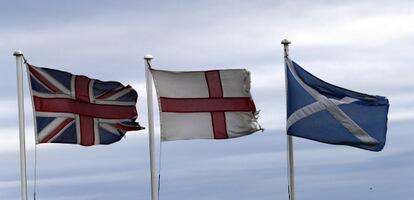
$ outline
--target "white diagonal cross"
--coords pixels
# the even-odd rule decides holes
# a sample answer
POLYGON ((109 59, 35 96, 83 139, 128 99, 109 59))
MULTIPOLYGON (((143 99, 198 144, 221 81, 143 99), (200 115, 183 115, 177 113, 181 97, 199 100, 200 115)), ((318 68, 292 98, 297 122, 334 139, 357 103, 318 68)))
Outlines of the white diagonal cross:
POLYGON ((286 63, 289 70, 297 82, 314 98, 317 102, 304 107, 295 112, 289 116, 287 123, 288 128, 296 122, 310 115, 321 111, 326 109, 333 117, 351 133, 357 138, 368 145, 375 145, 379 143, 376 139, 372 137, 345 113, 337 105, 344 104, 348 104, 353 102, 357 100, 352 98, 344 98, 340 100, 336 100, 330 99, 320 93, 306 84, 298 75, 293 65, 292 61, 288 58, 286 58, 286 63))

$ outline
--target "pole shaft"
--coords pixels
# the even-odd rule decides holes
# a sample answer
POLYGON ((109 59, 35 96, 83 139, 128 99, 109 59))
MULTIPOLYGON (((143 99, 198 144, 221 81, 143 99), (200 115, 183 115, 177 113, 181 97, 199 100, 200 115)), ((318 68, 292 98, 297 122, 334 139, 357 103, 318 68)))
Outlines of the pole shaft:
POLYGON ((24 109, 24 105, 23 82, 23 71, 22 67, 23 59, 23 54, 15 52, 14 56, 16 56, 17 79, 18 106, 19 126, 20 153, 20 162, 21 184, 21 199, 23 200, 27 200, 27 185, 26 164, 26 158, 25 135, 25 130, 24 109))
POLYGON ((148 123, 149 143, 150 161, 151 183, 151 200, 158 200, 158 180, 156 167, 155 146, 154 124, 153 121, 154 121, 153 114, 153 104, 152 81, 152 77, 150 71, 150 67, 149 62, 152 60, 149 58, 145 58, 145 64, 146 86, 147 95, 148 123))
POLYGON ((294 200, 296 199, 295 192, 295 187, 294 170, 294 166, 293 149, 292 136, 288 135, 287 138, 287 149, 288 165, 289 183, 289 192, 290 200, 294 200))
MULTIPOLYGON (((290 200, 294 200, 296 199, 295 192, 295 188, 294 169, 294 163, 293 144, 293 140, 292 136, 288 135, 287 136, 287 151, 288 171, 288 181, 289 189, 288 187, 289 194, 289 198, 290 200)), ((289 41, 285 39, 281 42, 284 46, 284 55, 285 63, 289 56, 289 47, 290 41, 289 41)), ((287 93, 287 76, 285 78, 286 82, 285 84, 286 90, 287 93)), ((285 74, 287 75, 287 70, 285 66, 285 74)), ((286 96, 286 101, 287 99, 287 94, 286 96)), ((287 129, 286 132, 287 134, 287 129)))

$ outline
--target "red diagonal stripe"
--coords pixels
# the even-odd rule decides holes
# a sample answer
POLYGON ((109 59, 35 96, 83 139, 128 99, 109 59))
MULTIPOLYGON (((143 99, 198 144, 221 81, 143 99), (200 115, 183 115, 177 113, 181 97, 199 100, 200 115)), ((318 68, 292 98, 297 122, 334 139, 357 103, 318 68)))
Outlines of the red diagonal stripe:
POLYGON ((67 119, 65 120, 58 126, 52 131, 50 132, 48 136, 43 139, 43 140, 39 142, 42 143, 46 143, 54 137, 65 127, 74 120, 72 119, 67 119))
POLYGON ((175 112, 179 113, 198 112, 235 112, 240 111, 238 112, 250 111, 255 112, 255 107, 253 102, 250 97, 234 97, 212 98, 172 98, 160 97, 161 107, 162 112, 175 112))
POLYGON ((33 96, 34 105, 37 112, 56 112, 71 113, 83 115, 92 117, 108 119, 124 119, 131 118, 135 119, 137 116, 137 112, 135 106, 106 105, 88 103, 84 102, 80 102, 72 99, 60 98, 44 98, 33 96))
POLYGON ((34 68, 33 66, 29 65, 27 66, 29 66, 29 70, 31 74, 35 77, 45 86, 49 89, 55 93, 59 92, 62 93, 60 90, 44 77, 35 69, 34 68))

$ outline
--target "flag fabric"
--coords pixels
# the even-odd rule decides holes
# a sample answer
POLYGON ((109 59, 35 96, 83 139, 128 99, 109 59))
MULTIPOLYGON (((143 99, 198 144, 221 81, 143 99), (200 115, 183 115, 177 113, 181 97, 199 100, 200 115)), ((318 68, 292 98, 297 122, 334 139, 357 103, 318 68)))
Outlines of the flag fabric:
POLYGON ((261 129, 257 121, 257 112, 250 93, 250 75, 248 71, 243 69, 177 72, 151 69, 152 74, 159 101, 160 110, 161 132, 161 137, 162 141, 197 139, 225 139, 243 136, 251 134, 261 129))
POLYGON ((319 79, 302 68, 297 64, 286 57, 287 111, 287 134, 331 144, 343 145, 347 145, 372 151, 381 151, 385 145, 387 126, 387 116, 389 105, 388 100, 384 97, 364 94, 352 91, 332 85, 319 79))
POLYGON ((121 83, 112 81, 106 82, 90 78, 83 76, 73 75, 67 72, 52 69, 36 67, 27 63, 27 68, 33 105, 36 134, 36 143, 63 143, 76 144, 87 146, 102 144, 110 144, 120 140, 124 136, 127 131, 138 130, 143 128, 135 121, 137 117, 137 111, 135 106, 137 99, 137 92, 130 86, 123 86, 121 83))

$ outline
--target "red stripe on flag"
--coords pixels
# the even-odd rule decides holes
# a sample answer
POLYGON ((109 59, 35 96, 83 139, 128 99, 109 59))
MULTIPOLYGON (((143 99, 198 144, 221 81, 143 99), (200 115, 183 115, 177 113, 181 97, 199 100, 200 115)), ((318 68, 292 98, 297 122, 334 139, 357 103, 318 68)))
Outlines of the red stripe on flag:
POLYGON ((220 74, 218 70, 213 70, 215 71, 206 71, 205 74, 206 79, 208 88, 209 90, 209 97, 214 98, 218 98, 223 97, 223 93, 221 81, 220 74))
POLYGON ((137 118, 137 112, 135 106, 106 105, 81 102, 72 99, 62 98, 44 98, 33 96, 34 105, 37 112, 56 112, 71 113, 93 117, 99 118, 112 119, 116 119, 137 118))
POLYGON ((211 112, 212 123, 213 127, 214 137, 216 139, 227 139, 228 137, 227 132, 226 121, 225 112, 211 112))
POLYGON ((52 131, 50 132, 48 136, 43 139, 43 140, 39 142, 41 143, 46 143, 48 142, 53 138, 65 127, 74 120, 72 119, 67 119, 65 120, 58 126, 52 131))
POLYGON ((80 119, 81 138, 81 140, 80 144, 84 146, 89 146, 94 145, 95 141, 94 125, 94 121, 92 117, 86 116, 82 116, 81 114, 80 119))
POLYGON ((89 95, 89 84, 90 80, 88 77, 84 76, 75 76, 75 91, 76 99, 85 102, 90 102, 89 95))
POLYGON ((161 107, 162 112, 175 112, 179 113, 200 112, 235 112, 240 111, 238 112, 250 111, 255 112, 255 107, 253 102, 250 97, 240 97, 206 98, 172 98, 160 97, 161 107))
MULTIPOLYGON (((220 98, 220 101, 222 101, 223 95, 223 90, 221 82, 220 72, 217 70, 209 71, 205 72, 206 80, 209 92, 209 97, 212 98, 220 98)), ((213 129, 214 137, 216 139, 223 139, 228 138, 227 130, 226 125, 226 120, 224 111, 229 111, 229 108, 224 110, 219 110, 223 112, 211 112, 211 117, 213 129)), ((218 106, 227 108, 230 107, 234 109, 239 107, 242 108, 246 107, 245 105, 241 106, 247 102, 241 102, 229 101, 225 102, 209 101, 207 105, 214 105, 216 110, 218 106)), ((211 100, 217 100, 213 99, 211 100)))
POLYGON ((41 82, 45 86, 51 91, 55 93, 59 92, 62 93, 62 91, 56 87, 35 69, 33 66, 29 65, 29 70, 31 74, 41 82))

